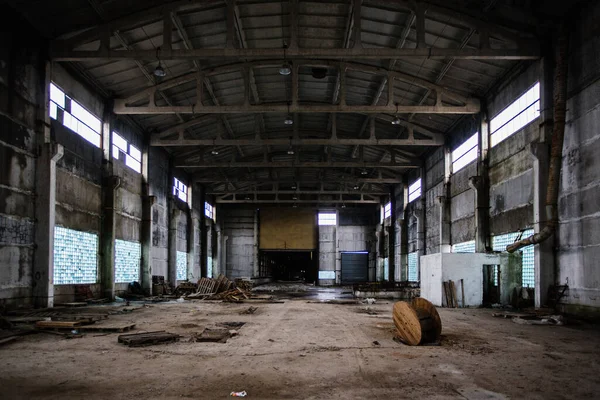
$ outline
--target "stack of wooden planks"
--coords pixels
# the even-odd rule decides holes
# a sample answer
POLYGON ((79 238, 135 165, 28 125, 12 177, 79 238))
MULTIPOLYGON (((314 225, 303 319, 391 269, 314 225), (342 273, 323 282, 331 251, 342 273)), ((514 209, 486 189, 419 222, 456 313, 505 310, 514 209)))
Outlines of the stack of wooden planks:
MULTIPOLYGON (((455 283, 453 280, 443 281, 443 291, 445 303, 445 306, 451 308, 458 308, 459 304, 457 297, 457 292, 455 283)), ((465 308, 464 281, 465 280, 461 279, 461 307, 465 308)))
POLYGON ((164 331, 153 331, 155 332, 150 332, 130 334, 120 335, 118 337, 118 342, 126 345, 130 347, 137 347, 146 346, 165 343, 170 343, 179 340, 180 335, 175 334, 164 331))
POLYGON ((227 278, 227 277, 221 274, 215 279, 209 278, 201 278, 198 282, 197 289, 196 293, 192 293, 185 298, 192 299, 202 299, 211 298, 216 295, 222 293, 230 291, 235 289, 235 283, 227 278))

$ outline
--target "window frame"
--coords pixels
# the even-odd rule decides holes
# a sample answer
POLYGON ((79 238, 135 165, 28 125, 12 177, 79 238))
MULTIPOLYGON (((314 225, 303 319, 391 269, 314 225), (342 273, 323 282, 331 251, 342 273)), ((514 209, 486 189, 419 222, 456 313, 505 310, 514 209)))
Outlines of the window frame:
POLYGON ((422 178, 419 177, 418 179, 408 186, 408 203, 410 203, 418 199, 422 196, 422 178), (418 195, 414 196, 413 197, 418 190, 418 195), (418 182, 418 186, 416 188, 415 186, 418 182), (411 188, 415 188, 413 189, 411 191, 411 188))
POLYGON ((123 152, 125 156, 124 164, 137 173, 141 173, 142 161, 143 154, 139 149, 130 143, 117 132, 113 130, 111 133, 111 141, 112 145, 111 152, 114 159, 120 160, 120 153, 123 152), (131 153, 137 153, 139 159, 133 154, 131 153))
POLYGON ((388 203, 384 205, 383 210, 383 218, 385 219, 389 217, 391 217, 391 202, 388 202, 388 203))
POLYGON ((513 135, 540 117, 540 82, 537 81, 514 100, 507 106, 490 119, 489 129, 490 133, 490 147, 492 148, 513 135), (511 124, 516 121, 521 125, 515 129, 509 128, 510 133, 506 133, 502 130, 506 127, 511 127, 511 124), (525 122, 519 121, 520 117, 525 117, 525 122), (534 97, 528 101, 527 98, 530 95, 534 97), (495 126, 496 121, 500 121, 498 127, 495 126), (519 104, 522 101, 526 102, 520 106, 519 104), (531 109, 537 105, 537 109, 531 109))
POLYGON ((211 205, 209 202, 205 201, 205 205, 204 212, 205 216, 209 218, 214 221, 215 220, 214 216, 215 210, 215 206, 211 205))
POLYGON ((318 226, 337 226, 337 213, 335 212, 319 212, 318 215, 317 222, 318 226))
POLYGON ((181 181, 177 178, 173 176, 173 180, 172 193, 174 197, 186 203, 188 202, 188 186, 181 181), (181 194, 183 194, 186 198, 182 198, 181 194))
POLYGON ((476 132, 471 136, 459 146, 451 152, 451 159, 452 173, 456 173, 470 164, 474 161, 476 161, 478 156, 479 136, 479 132, 476 132), (474 140, 474 144, 469 142, 474 140))

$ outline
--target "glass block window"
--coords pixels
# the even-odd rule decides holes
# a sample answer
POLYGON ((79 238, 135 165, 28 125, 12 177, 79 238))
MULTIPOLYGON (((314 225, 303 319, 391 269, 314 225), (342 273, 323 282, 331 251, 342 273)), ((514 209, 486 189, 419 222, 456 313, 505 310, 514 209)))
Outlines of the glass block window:
POLYGON ((468 139, 451 153, 452 161, 452 170, 454 174, 461 169, 477 159, 478 135, 478 131, 468 139))
POLYGON ((213 206, 207 202, 205 202, 205 216, 209 218, 214 220, 214 206, 213 206))
POLYGON ((337 222, 337 217, 336 213, 319 213, 318 216, 318 225, 330 225, 335 226, 337 222))
POLYGON ((412 282, 414 282, 418 281, 418 256, 417 252, 413 252, 408 254, 408 280, 412 282))
POLYGON ((127 283, 137 281, 139 281, 141 257, 141 245, 140 243, 121 240, 117 239, 115 242, 115 283, 127 283))
POLYGON ((472 241, 468 241, 460 243, 454 244, 453 244, 451 249, 452 253, 475 253, 475 242, 473 239, 472 241))
POLYGON ((112 150, 113 158, 118 159, 123 159, 126 165, 135 171, 141 174, 141 166, 142 156, 141 151, 134 146, 130 144, 122 137, 116 132, 112 132, 112 141, 113 145, 112 150))
POLYGON ((181 200, 185 202, 187 202, 188 194, 188 187, 176 178, 174 178, 173 191, 173 195, 181 200))
POLYGON ((387 218, 391 216, 391 201, 384 206, 384 218, 387 218))
POLYGON ((50 88, 49 116, 60 122, 66 127, 72 130, 97 147, 101 148, 101 123, 100 119, 93 115, 74 100, 69 97, 60 89, 51 82, 50 88))
POLYGON ((177 280, 186 280, 187 278, 187 272, 188 267, 187 262, 187 254, 188 253, 184 252, 177 251, 176 258, 176 274, 177 280))
MULTIPOLYGON (((523 277, 522 275, 523 286, 532 288, 535 287, 534 268, 534 245, 530 245, 521 249, 522 253, 522 261, 523 277)), ((528 229, 522 232, 516 232, 495 236, 492 237, 492 246, 494 251, 506 251, 506 246, 513 243, 517 240, 530 236, 534 233, 534 229, 528 229)))
POLYGON ((383 280, 385 281, 389 281, 389 258, 384 258, 383 261, 383 280))
POLYGON ((538 81, 537 83, 496 116, 490 120, 491 146, 493 147, 513 134, 540 116, 540 105, 539 101, 540 97, 540 86, 538 81))
POLYGON ((55 285, 70 284, 92 284, 97 282, 97 271, 98 235, 96 234, 78 231, 58 226, 56 226, 54 232, 55 236, 54 241, 54 270, 53 279, 55 285))
POLYGON ((419 179, 410 185, 409 184, 408 193, 408 198, 409 202, 411 202, 417 199, 421 196, 421 178, 419 178, 419 179))
POLYGON ((207 276, 208 278, 212 278, 213 276, 213 260, 211 256, 208 256, 207 259, 207 276))

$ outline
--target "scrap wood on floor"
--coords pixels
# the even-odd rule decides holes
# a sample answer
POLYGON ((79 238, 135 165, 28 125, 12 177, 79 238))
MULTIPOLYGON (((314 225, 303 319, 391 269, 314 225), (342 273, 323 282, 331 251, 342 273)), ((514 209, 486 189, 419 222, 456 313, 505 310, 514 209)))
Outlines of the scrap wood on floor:
POLYGON ((176 334, 171 333, 164 331, 155 331, 151 332, 137 333, 132 334, 118 335, 118 342, 126 345, 130 347, 137 347, 168 343, 174 342, 178 341, 181 336, 176 334))

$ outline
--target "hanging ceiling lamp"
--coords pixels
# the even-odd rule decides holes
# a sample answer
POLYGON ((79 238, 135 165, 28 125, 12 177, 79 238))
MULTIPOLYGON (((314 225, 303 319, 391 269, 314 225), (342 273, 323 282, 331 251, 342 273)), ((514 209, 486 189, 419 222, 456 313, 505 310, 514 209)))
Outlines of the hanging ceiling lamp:
POLYGON ((166 76, 167 74, 164 68, 162 67, 161 62, 159 56, 159 52, 160 48, 157 48, 157 54, 158 64, 156 68, 153 73, 156 77, 160 77, 161 78, 166 76))

